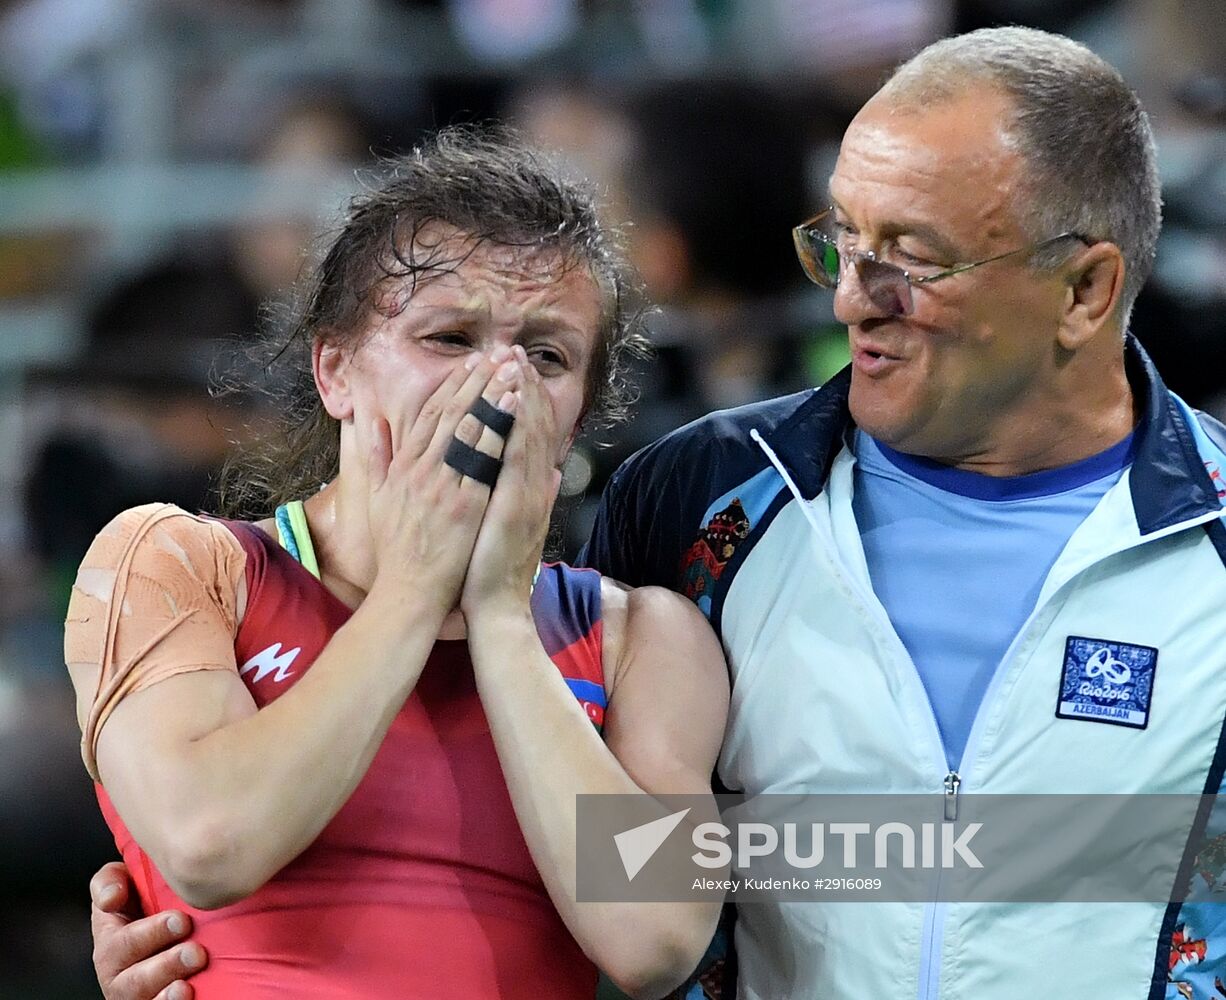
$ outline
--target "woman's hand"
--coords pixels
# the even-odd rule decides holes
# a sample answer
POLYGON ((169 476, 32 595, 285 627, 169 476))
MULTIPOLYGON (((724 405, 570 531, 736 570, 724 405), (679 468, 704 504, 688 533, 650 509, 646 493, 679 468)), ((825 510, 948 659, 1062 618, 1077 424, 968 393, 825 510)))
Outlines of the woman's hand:
POLYGON ((550 515, 562 475, 555 462, 559 442, 553 410, 540 375, 517 347, 522 375, 515 422, 502 453, 503 466, 480 525, 460 597, 460 606, 470 626, 475 616, 501 613, 528 614, 530 594, 548 530, 550 515))
POLYGON ((469 412, 479 396, 503 411, 515 412, 516 390, 523 378, 522 366, 511 350, 500 346, 488 356, 471 355, 428 398, 412 422, 376 416, 371 422, 366 471, 370 488, 368 513, 377 570, 375 581, 400 593, 413 590, 445 614, 456 606, 491 493, 491 488, 451 467, 443 460, 453 438, 496 459, 503 454, 504 440, 469 412))

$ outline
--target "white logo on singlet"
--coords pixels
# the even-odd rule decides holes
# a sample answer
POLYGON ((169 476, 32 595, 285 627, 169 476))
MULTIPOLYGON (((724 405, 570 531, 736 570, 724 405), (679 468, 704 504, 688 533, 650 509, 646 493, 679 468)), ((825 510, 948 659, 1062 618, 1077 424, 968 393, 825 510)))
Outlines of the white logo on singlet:
POLYGON ((278 642, 270 646, 251 657, 239 670, 240 677, 253 669, 256 673, 251 683, 257 683, 272 673, 274 682, 280 683, 290 676, 289 668, 302 649, 297 647, 280 654, 282 644, 278 642))

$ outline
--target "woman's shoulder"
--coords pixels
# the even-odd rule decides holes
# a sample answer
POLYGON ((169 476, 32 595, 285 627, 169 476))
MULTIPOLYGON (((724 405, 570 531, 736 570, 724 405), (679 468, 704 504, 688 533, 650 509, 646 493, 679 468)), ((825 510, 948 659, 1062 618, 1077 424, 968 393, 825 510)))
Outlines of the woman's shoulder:
POLYGON ((233 641, 243 611, 245 554, 241 545, 225 525, 163 502, 134 507, 115 516, 97 535, 80 565, 67 608, 64 645, 65 660, 77 691, 78 718, 83 730, 83 752, 89 773, 97 779, 95 752, 98 732, 122 698, 182 673, 205 669, 234 669, 233 641))
POLYGON ((727 683, 718 676, 724 673, 723 658, 709 624, 698 608, 684 596, 659 586, 632 587, 603 575, 600 580, 606 688, 610 696, 633 660, 641 665, 636 669, 640 676, 658 674, 662 679, 675 678, 682 669, 712 676, 719 683, 727 683))
POLYGON ((134 574, 150 579, 190 581, 214 591, 219 583, 224 591, 237 587, 247 560, 241 541, 223 522, 187 511, 173 504, 159 502, 139 505, 120 512, 98 533, 81 563, 77 581, 78 587, 89 591, 88 578, 100 572, 130 577, 134 574))
POLYGON ((191 513, 175 504, 160 502, 150 502, 126 509, 113 517, 99 533, 98 537, 120 538, 130 540, 149 534, 156 528, 161 533, 206 538, 214 537, 219 538, 232 534, 220 522, 203 515, 191 513))
POLYGON ((663 621, 678 621, 690 626, 697 622, 705 622, 701 613, 687 598, 666 588, 654 585, 633 587, 606 576, 600 576, 600 590, 605 617, 617 616, 623 620, 631 616, 663 621))

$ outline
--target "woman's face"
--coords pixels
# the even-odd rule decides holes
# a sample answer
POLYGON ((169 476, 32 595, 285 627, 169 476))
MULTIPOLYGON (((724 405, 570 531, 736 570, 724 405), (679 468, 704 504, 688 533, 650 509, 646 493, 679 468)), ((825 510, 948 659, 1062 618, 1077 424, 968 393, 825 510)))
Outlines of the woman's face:
MULTIPOLYGON (((595 353, 602 306, 600 288, 587 267, 564 266, 560 254, 483 243, 450 272, 434 274, 419 280, 413 295, 398 300, 399 309, 373 310, 367 330, 350 345, 323 346, 317 350, 316 379, 327 410, 335 418, 354 425, 359 446, 374 417, 383 416, 392 426, 412 424, 424 403, 455 368, 474 352, 488 354, 499 346, 521 346, 539 374, 553 408, 558 439, 553 444, 558 465, 564 460, 585 409, 588 370, 595 353)), ((463 256, 464 245, 456 234, 456 253, 445 256, 463 256)))

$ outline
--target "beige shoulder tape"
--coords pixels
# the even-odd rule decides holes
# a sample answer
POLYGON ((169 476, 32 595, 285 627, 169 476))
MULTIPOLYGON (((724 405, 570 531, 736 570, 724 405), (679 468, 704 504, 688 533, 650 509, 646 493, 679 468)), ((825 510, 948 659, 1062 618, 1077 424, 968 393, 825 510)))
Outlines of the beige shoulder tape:
POLYGON ((175 675, 198 670, 236 669, 233 645, 237 630, 236 600, 245 569, 245 554, 240 543, 224 525, 194 516, 167 504, 153 504, 131 509, 118 516, 97 537, 81 565, 71 597, 65 628, 65 659, 67 664, 97 667, 97 682, 88 716, 83 728, 82 757, 91 776, 98 781, 95 753, 100 730, 122 698, 175 675))

